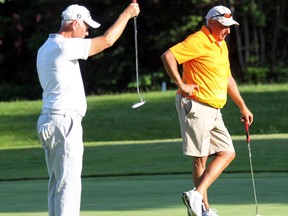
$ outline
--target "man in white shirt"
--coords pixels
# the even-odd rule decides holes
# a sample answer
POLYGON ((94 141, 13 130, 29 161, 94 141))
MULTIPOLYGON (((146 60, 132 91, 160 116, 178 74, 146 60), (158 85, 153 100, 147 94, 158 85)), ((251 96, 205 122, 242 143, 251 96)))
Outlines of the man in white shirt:
POLYGON ((90 13, 84 6, 76 5, 71 5, 62 12, 62 20, 60 30, 55 34, 50 34, 48 38, 38 51, 37 60, 37 70, 40 83, 43 90, 43 107, 37 123, 37 129, 41 144, 45 152, 46 163, 49 175, 48 196, 48 202, 49 216, 79 216, 80 211, 81 193, 81 178, 83 154, 83 150, 82 127, 81 123, 82 119, 85 115, 87 107, 85 93, 78 60, 81 59, 85 60, 89 57, 94 55, 113 45, 116 40, 120 37, 129 20, 140 13, 139 5, 136 3, 131 3, 120 15, 115 22, 103 35, 89 39, 85 39, 88 34, 88 28, 97 28, 101 25, 91 18, 90 13))

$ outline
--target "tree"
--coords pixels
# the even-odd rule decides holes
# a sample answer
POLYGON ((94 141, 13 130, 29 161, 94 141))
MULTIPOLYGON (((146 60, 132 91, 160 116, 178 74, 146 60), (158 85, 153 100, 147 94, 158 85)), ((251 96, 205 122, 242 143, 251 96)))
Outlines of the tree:
MULTIPOLYGON (((212 6, 221 4, 229 7, 235 12, 233 16, 239 22, 241 26, 231 28, 231 35, 226 39, 229 47, 232 71, 239 82, 274 82, 287 81, 288 74, 287 61, 287 48, 288 44, 287 37, 288 25, 287 27, 286 0, 275 0, 272 5, 270 0, 244 0, 240 1, 228 0, 176 0, 172 1, 156 0, 147 1, 138 0, 141 8, 141 13, 137 19, 138 27, 139 68, 141 83, 141 87, 145 90, 156 90, 161 88, 162 81, 168 82, 168 89, 170 80, 166 74, 160 59, 161 54, 168 48, 199 29, 205 23, 204 16, 212 6)), ((41 95, 41 89, 38 81, 35 64, 38 47, 47 39, 49 33, 57 32, 60 26, 61 12, 69 5, 73 3, 84 5, 89 8, 93 17, 102 24, 100 28, 90 32, 91 36, 102 34, 116 19, 121 11, 130 3, 123 0, 116 1, 108 0, 66 0, 62 1, 54 0, 7 0, 0 4, 0 100, 24 99, 39 99, 41 95)), ((111 48, 85 62, 80 62, 82 68, 85 87, 87 95, 120 92, 135 91, 135 68, 134 35, 133 23, 131 20, 118 42, 111 48)))

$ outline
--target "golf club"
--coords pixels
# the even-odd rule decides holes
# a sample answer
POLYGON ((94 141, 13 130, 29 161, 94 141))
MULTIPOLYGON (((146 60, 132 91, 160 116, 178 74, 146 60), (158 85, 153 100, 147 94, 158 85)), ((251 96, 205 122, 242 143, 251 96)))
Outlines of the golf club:
MULTIPOLYGON (((132 107, 134 109, 139 107, 145 104, 145 102, 142 98, 140 94, 139 85, 139 76, 138 59, 138 47, 137 30, 137 17, 134 17, 134 28, 135 44, 135 58, 136 74, 136 78, 137 92, 140 99, 140 102, 133 104, 132 107)), ((132 0, 132 3, 137 3, 137 0, 132 0)))
POLYGON ((253 168, 252 159, 251 149, 250 142, 249 124, 247 121, 243 122, 245 123, 246 139, 248 147, 249 158, 251 174, 252 178, 253 189, 255 202, 256 207, 256 211, 255 216, 262 216, 258 214, 258 204, 257 199, 256 188, 255 184, 253 168))

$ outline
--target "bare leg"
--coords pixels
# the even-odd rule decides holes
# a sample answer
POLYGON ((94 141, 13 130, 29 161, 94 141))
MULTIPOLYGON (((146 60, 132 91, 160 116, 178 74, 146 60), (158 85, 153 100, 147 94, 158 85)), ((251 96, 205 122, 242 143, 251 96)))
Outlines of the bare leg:
MULTIPOLYGON (((193 181, 196 188, 198 187, 199 183, 201 180, 202 176, 206 169, 206 165, 208 157, 195 157, 193 161, 193 181)), ((207 189, 206 191, 203 195, 203 202, 205 206, 206 209, 209 208, 208 196, 207 195, 207 189)))
MULTIPOLYGON (((218 152, 215 157, 211 162, 207 168, 204 172, 200 181, 198 184, 197 188, 196 190, 202 194, 204 198, 205 193, 207 197, 207 190, 210 185, 217 179, 224 170, 231 162, 235 157, 235 153, 233 152, 218 152)), ((207 200, 206 200, 207 202, 209 201, 207 200)))

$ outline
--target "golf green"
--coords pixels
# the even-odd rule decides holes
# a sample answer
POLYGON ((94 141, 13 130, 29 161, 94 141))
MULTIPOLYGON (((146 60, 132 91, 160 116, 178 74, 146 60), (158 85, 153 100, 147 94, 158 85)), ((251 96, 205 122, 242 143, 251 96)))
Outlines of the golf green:
MULTIPOLYGON (((167 216, 186 215, 186 209, 181 200, 181 193, 193 187, 190 175, 166 175, 144 176, 116 177, 83 178, 83 186, 81 216, 158 216, 163 215, 167 216)), ((46 190, 48 180, 33 180, 28 181, 4 181, 0 182, 0 216, 42 216, 47 215, 46 190)), ((244 174, 224 174, 211 186, 209 194, 211 207, 216 208, 221 216, 241 215, 246 216, 251 215, 255 215, 255 204, 252 187, 251 177, 248 172, 244 174)), ((263 216, 287 216, 288 208, 287 184, 288 178, 288 173, 256 173, 255 177, 258 200, 259 214, 263 216)))

